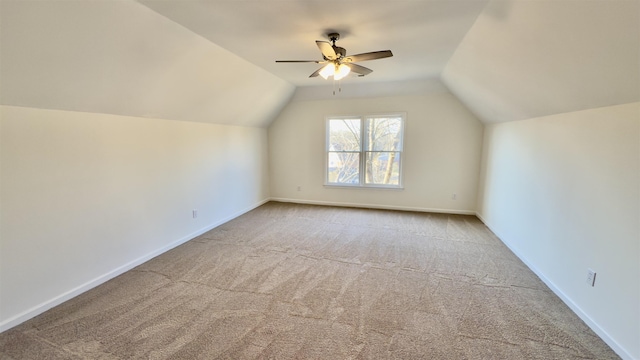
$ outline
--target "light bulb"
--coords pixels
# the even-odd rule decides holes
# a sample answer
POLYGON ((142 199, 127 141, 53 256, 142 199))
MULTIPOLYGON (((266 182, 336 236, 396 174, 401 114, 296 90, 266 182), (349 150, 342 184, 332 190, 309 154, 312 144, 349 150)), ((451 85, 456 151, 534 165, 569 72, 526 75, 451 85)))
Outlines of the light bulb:
POLYGON ((350 67, 344 64, 341 64, 337 69, 337 70, 334 75, 334 79, 337 80, 339 80, 345 77, 349 74, 351 70, 350 67))
POLYGON ((319 73, 324 79, 326 79, 330 76, 334 75, 335 73, 335 67, 336 67, 334 63, 330 63, 326 65, 319 73))

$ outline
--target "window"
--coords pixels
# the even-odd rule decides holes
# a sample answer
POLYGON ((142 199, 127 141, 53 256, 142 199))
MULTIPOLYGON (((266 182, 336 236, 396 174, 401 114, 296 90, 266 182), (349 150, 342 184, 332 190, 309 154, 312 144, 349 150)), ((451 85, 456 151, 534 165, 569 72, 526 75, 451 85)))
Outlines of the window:
POLYGON ((328 117, 327 122, 326 155, 326 185, 343 186, 381 187, 401 188, 401 161, 403 145, 404 114, 394 114, 392 115, 384 115, 353 117, 328 117))

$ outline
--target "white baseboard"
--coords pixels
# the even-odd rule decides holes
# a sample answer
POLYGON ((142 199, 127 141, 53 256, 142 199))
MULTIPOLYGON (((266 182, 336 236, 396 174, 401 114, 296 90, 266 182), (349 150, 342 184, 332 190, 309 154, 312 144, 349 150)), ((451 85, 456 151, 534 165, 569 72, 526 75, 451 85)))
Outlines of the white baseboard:
POLYGON ((519 259, 533 272, 581 319, 608 345, 612 348, 612 350, 624 360, 638 360, 631 355, 628 351, 618 343, 603 329, 566 294, 531 263, 523 256, 519 250, 515 248, 502 236, 484 219, 480 213, 476 212, 475 214, 519 259))
POLYGON ((0 322, 0 333, 18 325, 56 306, 77 296, 114 278, 166 252, 233 219, 266 203, 270 199, 265 199, 258 203, 215 222, 149 253, 129 262, 72 289, 27 310, 8 319, 0 322))
POLYGON ((472 211, 444 209, 421 208, 351 203, 343 203, 281 198, 269 198, 231 215, 168 244, 160 248, 123 265, 79 286, 31 308, 0 323, 0 332, 3 332, 28 320, 54 307, 112 279, 155 257, 180 245, 204 233, 264 204, 269 201, 285 202, 318 205, 381 209, 455 214, 470 215, 475 215, 519 258, 568 306, 600 337, 622 358, 626 360, 637 360, 618 343, 550 280, 505 240, 479 213, 472 211))
POLYGON ((364 208, 375 209, 396 210, 405 211, 426 212, 450 214, 469 215, 475 215, 476 211, 448 209, 426 208, 399 206, 386 205, 368 204, 354 203, 334 202, 311 200, 284 198, 271 198, 270 201, 293 203, 315 205, 345 207, 364 208))

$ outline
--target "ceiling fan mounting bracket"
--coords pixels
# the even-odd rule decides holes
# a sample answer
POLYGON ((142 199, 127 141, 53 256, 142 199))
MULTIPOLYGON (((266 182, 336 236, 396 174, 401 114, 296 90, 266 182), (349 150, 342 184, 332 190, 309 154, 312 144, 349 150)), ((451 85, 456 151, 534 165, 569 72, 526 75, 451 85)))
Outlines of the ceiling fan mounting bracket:
POLYGON ((340 34, 338 33, 330 33, 326 35, 330 40, 331 42, 332 40, 334 47, 335 45, 335 41, 339 40, 340 38, 340 34))

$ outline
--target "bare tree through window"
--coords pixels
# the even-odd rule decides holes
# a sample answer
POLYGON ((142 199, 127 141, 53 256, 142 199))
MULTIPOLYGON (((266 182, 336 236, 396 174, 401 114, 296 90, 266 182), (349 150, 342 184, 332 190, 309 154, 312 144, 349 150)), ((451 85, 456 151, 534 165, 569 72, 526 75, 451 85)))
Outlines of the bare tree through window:
POLYGON ((404 116, 389 116, 330 118, 328 122, 327 133, 327 183, 335 185, 360 185, 400 187, 400 171, 404 116))

